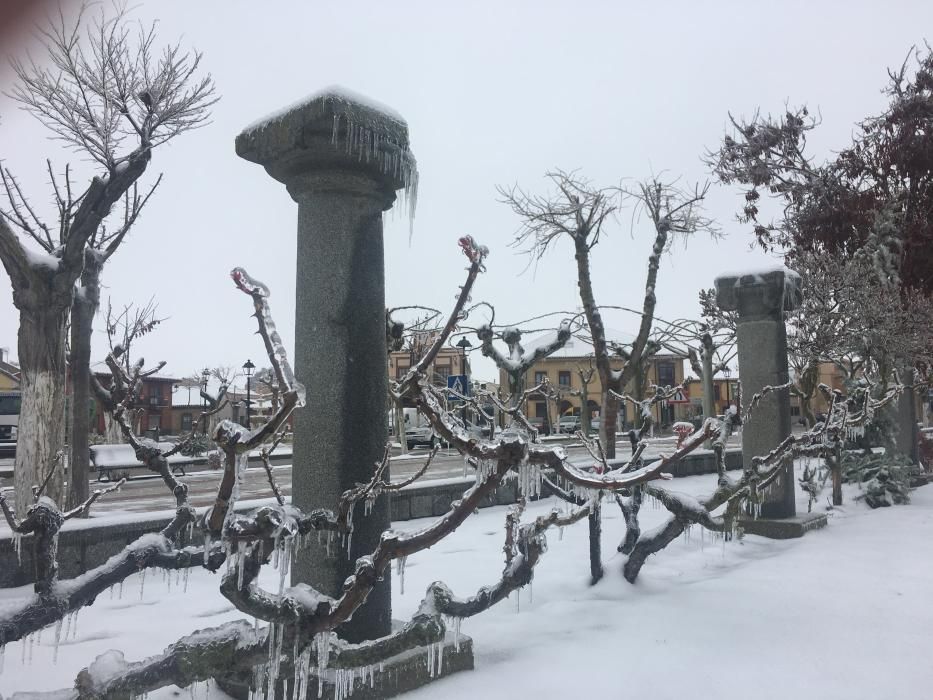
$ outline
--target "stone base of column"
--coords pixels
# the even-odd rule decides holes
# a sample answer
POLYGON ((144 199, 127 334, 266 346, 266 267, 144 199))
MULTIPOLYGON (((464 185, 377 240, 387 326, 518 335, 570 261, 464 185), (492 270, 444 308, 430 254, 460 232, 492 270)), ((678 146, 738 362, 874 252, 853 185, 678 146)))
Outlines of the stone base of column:
MULTIPOLYGON (((318 681, 316 677, 309 678, 307 700, 345 698, 355 700, 376 700, 393 697, 416 689, 439 679, 460 671, 472 670, 474 666, 472 639, 462 634, 457 638, 452 632, 448 632, 445 639, 442 656, 430 655, 427 648, 414 649, 392 657, 373 669, 372 677, 367 673, 365 678, 358 672, 352 682, 352 689, 348 687, 348 679, 342 679, 344 684, 341 692, 337 692, 337 672, 332 669, 327 672, 322 695, 318 696, 318 681), (434 664, 433 672, 429 662, 434 664)), ((222 690, 237 700, 248 700, 250 693, 248 684, 237 679, 217 678, 216 682, 222 690)), ((291 695, 291 678, 287 678, 285 688, 280 680, 276 685, 274 700, 299 700, 291 695)))
POLYGON ((799 538, 810 531, 825 527, 828 521, 826 513, 809 513, 787 518, 756 518, 740 517, 739 524, 746 534, 753 534, 772 539, 788 539, 799 538))

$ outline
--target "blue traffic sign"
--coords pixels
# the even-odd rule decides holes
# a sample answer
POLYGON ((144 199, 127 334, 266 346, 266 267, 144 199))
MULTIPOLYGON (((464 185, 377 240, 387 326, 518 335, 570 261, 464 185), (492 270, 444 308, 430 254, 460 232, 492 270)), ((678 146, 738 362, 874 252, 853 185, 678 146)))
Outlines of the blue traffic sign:
POLYGON ((466 375, 449 375, 447 378, 447 388, 459 395, 466 396, 470 396, 470 389, 468 380, 466 375))

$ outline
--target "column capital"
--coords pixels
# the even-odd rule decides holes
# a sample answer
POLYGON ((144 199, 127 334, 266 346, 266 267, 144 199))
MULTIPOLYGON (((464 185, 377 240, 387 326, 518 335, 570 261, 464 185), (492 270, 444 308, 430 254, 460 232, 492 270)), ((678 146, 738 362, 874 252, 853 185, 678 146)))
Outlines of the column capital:
POLYGON ((263 166, 272 177, 286 185, 293 199, 308 188, 327 187, 330 180, 334 190, 343 189, 331 178, 337 178, 362 194, 367 188, 349 183, 364 178, 374 182, 376 189, 389 195, 388 206, 394 198, 390 196, 397 190, 403 189, 413 205, 417 186, 417 169, 415 159, 409 148, 408 126, 404 119, 392 110, 343 88, 330 87, 313 94, 301 101, 253 123, 236 136, 235 149, 240 157, 263 166))
POLYGON ((773 269, 764 271, 720 276, 715 279, 716 296, 718 305, 725 311, 738 310, 740 321, 768 319, 781 319, 783 312, 798 308, 802 300, 801 280, 797 273, 788 269, 773 269))

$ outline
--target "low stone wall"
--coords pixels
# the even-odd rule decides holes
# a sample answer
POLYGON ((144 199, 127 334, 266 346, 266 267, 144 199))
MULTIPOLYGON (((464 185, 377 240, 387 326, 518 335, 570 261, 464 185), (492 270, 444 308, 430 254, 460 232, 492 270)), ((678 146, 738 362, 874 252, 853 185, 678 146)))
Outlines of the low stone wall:
MULTIPOLYGON (((99 565, 122 550, 125 546, 144 534, 160 531, 174 515, 169 510, 158 513, 125 515, 67 522, 59 536, 59 577, 71 578, 99 565)), ((439 516, 448 511, 452 501, 460 499, 473 482, 471 475, 462 478, 440 479, 414 484, 390 495, 390 516, 393 521, 439 516)), ((21 542, 21 561, 17 560, 12 539, 8 533, 0 534, 0 589, 27 585, 35 579, 31 536, 24 537, 21 542)), ((687 476, 715 472, 715 455, 711 452, 701 452, 689 455, 669 470, 676 477, 687 476)), ((513 479, 504 484, 480 504, 480 508, 514 503, 518 498, 517 481, 513 479)), ((727 469, 741 469, 741 451, 733 450, 726 453, 727 469)), ((260 500, 240 504, 237 510, 249 510, 263 504, 260 500)), ((182 547, 190 543, 182 541, 182 547)))

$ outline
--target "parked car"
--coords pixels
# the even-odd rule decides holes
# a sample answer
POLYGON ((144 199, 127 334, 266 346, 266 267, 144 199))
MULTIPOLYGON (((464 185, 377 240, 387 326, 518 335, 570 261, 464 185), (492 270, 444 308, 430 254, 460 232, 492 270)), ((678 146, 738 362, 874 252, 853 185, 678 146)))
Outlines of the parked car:
POLYGON ((572 434, 581 429, 581 421, 579 416, 564 416, 559 419, 558 432, 566 434, 572 434))
POLYGON ((544 433, 544 418, 538 417, 528 417, 527 420, 529 424, 533 427, 540 433, 544 433))
POLYGON ((408 428, 405 432, 406 443, 409 450, 418 445, 426 445, 433 448, 437 442, 437 438, 431 425, 421 426, 408 428))

